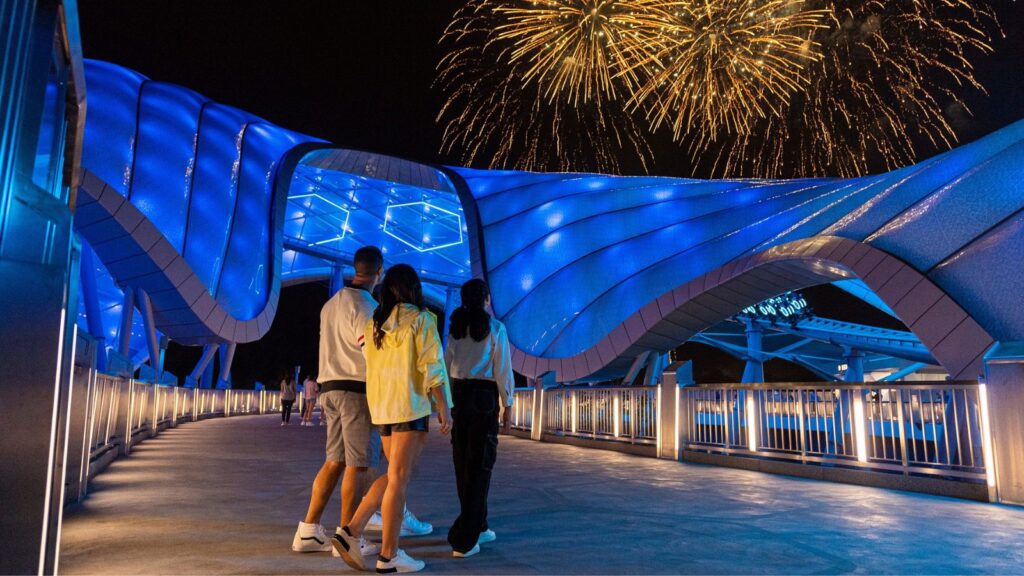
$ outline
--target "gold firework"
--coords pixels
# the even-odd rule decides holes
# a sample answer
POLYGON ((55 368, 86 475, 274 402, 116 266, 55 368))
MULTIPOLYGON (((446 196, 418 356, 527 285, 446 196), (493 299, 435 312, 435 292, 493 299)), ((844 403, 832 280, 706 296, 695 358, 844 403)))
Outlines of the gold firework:
POLYGON ((907 165, 917 160, 918 145, 925 143, 930 151, 951 148, 958 138, 949 118, 970 113, 963 99, 965 92, 985 93, 975 77, 969 55, 992 52, 989 29, 1001 33, 993 11, 986 4, 964 0, 839 0, 818 2, 831 13, 829 26, 815 35, 824 57, 809 68, 810 82, 781 113, 759 120, 758 125, 715 154, 704 156, 711 173, 765 177, 822 176, 850 177, 907 165))
MULTIPOLYGON (((443 126, 441 152, 455 156, 468 165, 525 170, 588 171, 619 173, 624 160, 635 159, 639 169, 646 172, 651 153, 644 135, 620 104, 609 104, 609 97, 616 92, 601 87, 601 81, 616 82, 608 72, 581 74, 575 60, 567 63, 562 57, 563 68, 538 69, 525 50, 534 45, 509 27, 509 18, 527 18, 528 14, 514 11, 523 6, 535 6, 539 9, 555 3, 542 0, 536 2, 475 0, 458 11, 442 38, 442 43, 449 45, 449 51, 439 64, 435 85, 446 93, 447 98, 436 118, 443 126)), ((578 58, 591 62, 585 66, 590 69, 598 62, 609 62, 610 58, 587 60, 582 54, 586 51, 574 51, 578 58)), ((597 33, 608 28, 590 26, 587 38, 593 40, 605 38, 597 33)), ((567 1, 559 4, 577 6, 587 2, 567 1)), ((601 5, 598 13, 607 15, 608 6, 601 5)))
POLYGON ((664 0, 534 0, 498 3, 493 12, 504 21, 495 28, 497 40, 510 42, 509 64, 521 64, 521 80, 525 83, 537 82, 546 98, 551 101, 559 97, 574 105, 594 99, 619 97, 622 89, 635 87, 640 81, 634 69, 636 60, 644 58, 649 46, 661 36, 670 24, 670 15, 661 6, 664 0))
POLYGON ((755 120, 778 114, 792 94, 804 88, 809 82, 806 66, 820 58, 817 44, 810 39, 813 33, 824 26, 827 11, 807 9, 805 0, 684 0, 663 3, 663 9, 671 13, 672 19, 665 33, 642 54, 638 52, 630 70, 644 69, 649 79, 633 94, 632 105, 645 107, 653 127, 669 124, 677 140, 688 134, 699 134, 702 140, 715 141, 721 130, 734 134, 748 134, 755 120))

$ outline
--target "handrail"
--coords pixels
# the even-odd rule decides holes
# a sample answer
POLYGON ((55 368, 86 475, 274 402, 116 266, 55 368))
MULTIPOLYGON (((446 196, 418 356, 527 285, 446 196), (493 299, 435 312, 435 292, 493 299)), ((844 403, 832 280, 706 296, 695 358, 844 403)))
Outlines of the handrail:
POLYGON ((270 413, 277 411, 279 392, 271 391, 184 388, 119 377, 90 370, 87 386, 87 399, 84 437, 89 456, 83 477, 87 482, 98 473, 99 467, 93 469, 93 464, 102 461, 106 462, 119 455, 128 455, 135 445, 167 428, 175 427, 181 423, 219 416, 233 416, 270 413))

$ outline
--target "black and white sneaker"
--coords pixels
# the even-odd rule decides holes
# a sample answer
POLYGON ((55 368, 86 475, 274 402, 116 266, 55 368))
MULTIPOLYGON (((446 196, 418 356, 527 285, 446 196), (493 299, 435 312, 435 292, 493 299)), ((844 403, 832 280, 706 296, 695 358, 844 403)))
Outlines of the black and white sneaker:
POLYGON ((316 524, 308 524, 304 522, 299 522, 297 529, 293 538, 292 550, 296 552, 323 552, 331 550, 330 538, 323 526, 316 524))
POLYGON ((422 571, 425 566, 425 562, 414 559, 410 557, 400 548, 392 559, 386 559, 382 556, 378 557, 376 565, 376 573, 381 574, 408 573, 422 571))
POLYGON ((360 538, 353 537, 346 526, 340 531, 335 533, 331 541, 334 548, 340 555, 345 562, 351 567, 358 570, 365 570, 365 562, 362 554, 360 538))

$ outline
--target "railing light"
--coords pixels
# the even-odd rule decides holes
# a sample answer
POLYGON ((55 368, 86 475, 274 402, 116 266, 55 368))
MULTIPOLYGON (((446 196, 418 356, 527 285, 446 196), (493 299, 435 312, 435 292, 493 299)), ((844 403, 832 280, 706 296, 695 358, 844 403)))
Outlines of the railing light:
POLYGON ((756 405, 753 391, 748 391, 746 398, 746 423, 748 447, 751 452, 757 452, 757 447, 756 411, 756 405))
POLYGON ((866 424, 863 400, 863 393, 859 390, 855 390, 853 400, 853 410, 854 420, 853 424, 856 441, 856 453, 858 461, 866 463, 868 461, 866 431, 866 424))
POLYGON ((614 413, 614 423, 613 421, 614 437, 617 438, 620 436, 620 425, 622 418, 621 400, 620 396, 617 392, 614 397, 613 405, 614 413))
POLYGON ((995 470, 992 449, 991 431, 990 426, 986 384, 979 384, 979 394, 981 407, 983 446, 983 457, 985 468, 987 487, 994 488, 996 484, 995 470))

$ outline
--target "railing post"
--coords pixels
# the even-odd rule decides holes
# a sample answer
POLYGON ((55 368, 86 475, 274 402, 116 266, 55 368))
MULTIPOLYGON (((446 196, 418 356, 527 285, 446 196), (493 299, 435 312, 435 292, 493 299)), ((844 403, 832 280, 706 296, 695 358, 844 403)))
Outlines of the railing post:
POLYGON ((904 395, 902 389, 897 389, 897 420, 899 423, 899 439, 900 445, 902 470, 904 475, 908 475, 909 473, 907 450, 907 440, 906 436, 907 424, 905 421, 905 417, 903 408, 904 404, 904 395))
POLYGON ((532 379, 532 385, 534 389, 533 400, 533 413, 531 435, 532 440, 540 441, 543 435, 544 427, 544 382, 543 377, 532 379))
POLYGON ((798 425, 800 437, 799 441, 801 453, 801 461, 806 462, 807 451, 806 440, 807 433, 806 429, 805 398, 804 389, 796 389, 797 401, 797 412, 799 421, 799 425, 798 425))
POLYGON ((680 395, 675 371, 665 371, 657 383, 659 402, 657 417, 658 458, 679 460, 681 453, 679 435, 679 401, 680 395))
POLYGON ((731 433, 730 418, 731 409, 730 405, 729 390, 725 388, 720 389, 721 400, 720 405, 723 418, 723 448, 730 448, 731 433))
POLYGON ((1024 504, 1024 419, 1021 409, 1024 404, 1024 342, 999 343, 986 357, 984 384, 979 385, 979 401, 981 405, 982 425, 982 447, 990 498, 1003 503, 1024 504))

